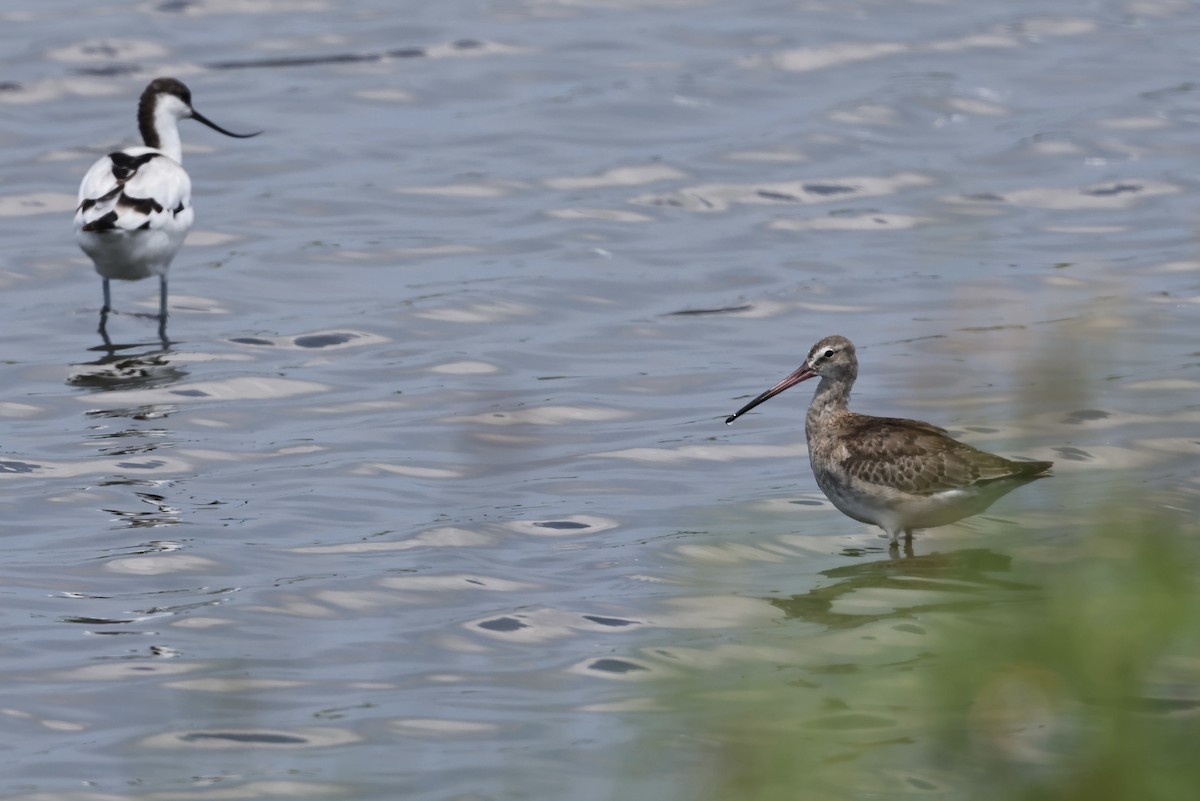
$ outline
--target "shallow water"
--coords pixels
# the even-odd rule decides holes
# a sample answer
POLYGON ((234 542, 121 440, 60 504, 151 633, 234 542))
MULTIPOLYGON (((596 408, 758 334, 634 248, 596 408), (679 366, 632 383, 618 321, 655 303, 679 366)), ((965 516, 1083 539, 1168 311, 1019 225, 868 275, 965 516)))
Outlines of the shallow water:
POLYGON ((764 630, 811 644, 813 676, 830 662, 875 669, 860 626, 882 641, 921 640, 920 614, 938 599, 879 578, 935 573, 989 591, 1013 558, 1061 558, 1081 536, 1096 506, 1136 475, 1139 503, 1196 513, 1196 243, 1199 98, 1191 81, 1198 13, 1185 3, 816 4, 531 0, 431 3, 194 0, 189 2, 61 3, 0 11, 3 178, 5 339, 0 456, 4 622, 0 798, 162 798, 220 788, 225 799, 278 796, 430 799, 686 797, 698 746, 672 741, 661 761, 679 770, 631 772, 630 743, 645 724, 672 730, 660 695, 673 679, 738 664, 771 665, 791 657, 757 645, 764 630), (980 518, 918 535, 911 560, 890 560, 879 533, 840 516, 817 491, 805 459, 801 387, 726 428, 722 418, 796 366, 813 340, 836 331, 860 346, 859 410, 932 420, 988 450, 1057 461, 1055 478, 1025 487, 980 518), (110 350, 95 333, 101 286, 69 234, 76 184, 94 158, 131 140, 136 96, 152 76, 186 80, 202 113, 232 130, 266 129, 246 142, 183 123, 198 222, 173 268, 169 349, 154 340, 152 283, 115 284, 110 350))

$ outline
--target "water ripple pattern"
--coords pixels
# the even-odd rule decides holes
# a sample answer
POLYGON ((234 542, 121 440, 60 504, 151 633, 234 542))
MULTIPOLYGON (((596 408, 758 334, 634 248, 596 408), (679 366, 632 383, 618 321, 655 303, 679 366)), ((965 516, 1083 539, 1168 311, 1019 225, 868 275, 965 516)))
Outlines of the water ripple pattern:
MULTIPOLYGON (((6 231, 0 451, 0 577, 5 635, 0 651, 0 801, 199 798, 526 799, 697 798, 695 765, 716 763, 704 731, 680 735, 676 708, 694 677, 756 671, 823 699, 850 673, 904 693, 932 647, 929 621, 1005 604, 1027 591, 1008 575, 1017 558, 1065 563, 1095 510, 1136 470, 1141 503, 1196 513, 1196 318, 1200 296, 1197 101, 1194 6, 1168 0, 987 4, 801 4, 691 0, 496 0, 398 4, 384 0, 67 0, 0 10, 5 35, 0 216, 6 231), (807 343, 836 332, 860 344, 856 409, 930 420, 979 448, 1056 461, 1056 475, 982 517, 931 531, 897 561, 874 530, 843 517, 819 493, 807 465, 801 394, 726 428, 723 417, 800 361, 807 343), (184 150, 200 214, 173 270, 169 347, 153 335, 154 286, 122 285, 107 348, 97 334, 95 275, 69 235, 75 188, 90 162, 133 141, 132 99, 159 74, 182 79, 230 125, 266 129, 247 145, 192 132, 184 150), (662 729, 654 771, 636 772, 636 737, 648 724, 662 729)), ((846 773, 884 797, 918 792, 899 768, 921 745, 905 738, 905 712, 847 700, 807 723, 817 739, 847 743, 846 773)), ((711 696, 735 705, 746 689, 733 685, 711 696)), ((945 775, 922 786, 967 795, 945 775)))

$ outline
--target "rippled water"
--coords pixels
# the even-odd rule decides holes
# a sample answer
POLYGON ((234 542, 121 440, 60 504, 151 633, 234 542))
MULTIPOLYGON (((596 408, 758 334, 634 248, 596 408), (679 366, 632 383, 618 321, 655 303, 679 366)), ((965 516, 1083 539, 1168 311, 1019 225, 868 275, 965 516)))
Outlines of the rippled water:
MULTIPOLYGON (((1141 502, 1195 512, 1197 252, 1200 98, 1194 85, 1196 9, 1181 1, 927 4, 541 0, 412 4, 303 0, 63 3, 2 9, 0 210, 5 226, 1 562, 2 798, 163 798, 218 789, 224 798, 596 799, 688 795, 687 748, 673 743, 678 770, 629 777, 630 743, 647 718, 670 731, 660 695, 672 679, 735 664, 771 665, 792 653, 751 644, 752 633, 809 641, 813 676, 830 660, 872 669, 871 646, 847 628, 920 647, 919 612, 935 600, 880 578, 935 574, 988 590, 1020 547, 1069 548, 1094 505, 1137 470, 1141 502), (860 346, 859 410, 929 419, 990 450, 1057 461, 1056 478, 1026 487, 983 517, 919 535, 910 560, 889 560, 878 532, 841 517, 818 492, 806 464, 799 389, 727 429, 721 419, 791 369, 819 336, 845 333, 860 346), (125 313, 110 320, 111 349, 95 334, 100 284, 70 235, 75 186, 91 161, 133 137, 135 97, 152 76, 185 79, 202 113, 235 130, 266 129, 260 138, 237 142, 183 123, 198 221, 172 272, 170 347, 157 344, 153 321, 125 313)), ((154 312, 156 285, 113 285, 119 311, 154 312)))

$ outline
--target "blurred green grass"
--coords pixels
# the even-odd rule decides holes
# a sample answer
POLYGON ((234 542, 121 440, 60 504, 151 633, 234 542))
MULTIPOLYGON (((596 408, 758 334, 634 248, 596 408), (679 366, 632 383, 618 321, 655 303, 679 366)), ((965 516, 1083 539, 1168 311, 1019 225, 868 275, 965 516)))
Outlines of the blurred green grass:
POLYGON ((795 663, 756 668, 738 665, 662 685, 659 701, 688 735, 674 741, 649 732, 634 762, 648 771, 667 753, 687 770, 680 797, 748 801, 920 798, 1019 801, 1134 801, 1200 798, 1200 595, 1197 591, 1196 525, 1182 516, 1117 508, 1068 544, 1026 545, 1032 556, 980 561, 978 552, 876 562, 837 572, 838 583, 774 605, 786 613, 784 629, 747 634, 796 651, 795 663), (892 614, 866 614, 858 626, 822 611, 820 633, 786 631, 796 615, 818 623, 810 611, 863 588, 901 598, 906 591, 922 598, 920 606, 894 606, 892 614), (947 602, 929 602, 929 591, 940 589, 947 602), (992 569, 1003 578, 984 580, 992 569))
POLYGON ((929 721, 938 755, 947 764, 966 762, 976 767, 981 777, 975 799, 1112 799, 1200 799, 1200 597, 1197 593, 1194 530, 1182 518, 1118 508, 1091 532, 1072 561, 1029 571, 1041 590, 1034 598, 1001 610, 989 625, 946 631, 945 653, 930 673, 924 692, 933 706, 929 721))

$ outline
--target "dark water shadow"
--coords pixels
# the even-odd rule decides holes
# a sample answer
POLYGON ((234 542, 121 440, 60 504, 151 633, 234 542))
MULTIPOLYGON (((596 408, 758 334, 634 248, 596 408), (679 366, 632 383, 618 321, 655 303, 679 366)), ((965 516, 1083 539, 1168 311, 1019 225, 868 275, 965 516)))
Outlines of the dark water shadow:
MULTIPOLYGON (((423 58, 429 55, 428 48, 421 46, 403 46, 380 51, 347 52, 271 57, 207 62, 201 65, 206 69, 218 71, 257 69, 281 69, 303 67, 337 66, 423 58)), ((118 77, 142 73, 146 71, 139 63, 117 62, 97 66, 91 65, 75 68, 77 74, 93 77, 118 77)), ((453 51, 479 50, 487 46, 486 41, 464 38, 448 43, 448 47, 453 51)), ((171 2, 159 6, 161 11, 185 11, 190 3, 171 2)), ((20 83, 12 82, 10 86, 0 85, 0 89, 11 91, 21 91, 20 83)))

